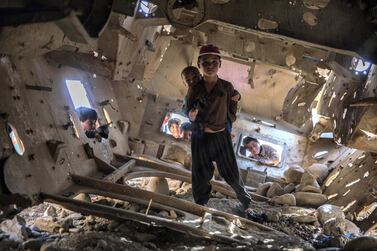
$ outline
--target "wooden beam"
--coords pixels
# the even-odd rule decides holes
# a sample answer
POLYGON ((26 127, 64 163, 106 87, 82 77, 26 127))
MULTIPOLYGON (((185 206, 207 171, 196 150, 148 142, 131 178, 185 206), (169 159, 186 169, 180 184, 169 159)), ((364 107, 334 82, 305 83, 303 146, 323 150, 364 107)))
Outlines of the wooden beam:
POLYGON ((158 225, 166 227, 170 229, 184 233, 189 234, 196 237, 208 239, 225 243, 236 243, 243 244, 245 243, 227 236, 218 234, 209 233, 205 230, 181 223, 160 217, 148 215, 117 208, 115 208, 99 204, 95 204, 78 200, 73 199, 61 196, 44 193, 41 193, 40 196, 41 199, 48 202, 58 204, 70 210, 86 214, 94 215, 105 218, 109 219, 118 220, 129 220, 147 223, 154 225, 158 225))
POLYGON ((118 180, 124 176, 135 166, 136 162, 135 160, 130 160, 120 167, 113 172, 108 175, 104 178, 104 180, 115 183, 118 180))

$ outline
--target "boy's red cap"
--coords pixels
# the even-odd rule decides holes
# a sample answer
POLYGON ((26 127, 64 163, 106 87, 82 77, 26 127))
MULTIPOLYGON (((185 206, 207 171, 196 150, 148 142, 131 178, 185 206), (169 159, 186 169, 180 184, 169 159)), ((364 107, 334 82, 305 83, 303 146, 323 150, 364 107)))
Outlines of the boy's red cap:
POLYGON ((219 48, 211 44, 203 46, 202 46, 199 53, 199 57, 203 56, 204 55, 216 55, 220 57, 221 57, 221 54, 219 48))

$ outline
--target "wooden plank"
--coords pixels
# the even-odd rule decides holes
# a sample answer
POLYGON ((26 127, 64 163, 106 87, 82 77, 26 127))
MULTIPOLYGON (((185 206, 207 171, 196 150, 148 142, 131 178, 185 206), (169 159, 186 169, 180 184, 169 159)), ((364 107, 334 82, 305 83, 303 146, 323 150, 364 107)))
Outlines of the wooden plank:
POLYGON ((240 241, 224 235, 209 233, 205 230, 167 219, 155 216, 148 215, 117 208, 110 207, 108 206, 81 201, 61 196, 44 193, 40 193, 40 198, 45 201, 61 205, 67 209, 81 213, 94 215, 105 218, 116 220, 129 220, 147 223, 151 224, 156 225, 164 226, 170 229, 184 233, 189 234, 196 237, 208 239, 225 243, 235 243, 244 244, 245 242, 240 241))
POLYGON ((117 181, 124 176, 135 166, 136 162, 135 160, 130 160, 123 165, 117 169, 116 170, 105 177, 104 180, 115 183, 117 181))

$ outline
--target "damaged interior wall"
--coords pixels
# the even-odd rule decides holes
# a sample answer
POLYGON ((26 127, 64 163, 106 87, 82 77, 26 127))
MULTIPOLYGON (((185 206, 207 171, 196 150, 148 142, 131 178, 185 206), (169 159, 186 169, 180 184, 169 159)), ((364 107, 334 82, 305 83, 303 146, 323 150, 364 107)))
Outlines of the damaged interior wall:
MULTIPOLYGON (((6 184, 12 192, 26 193, 31 194, 41 191, 59 191, 69 184, 68 173, 87 175, 96 171, 96 164, 93 159, 89 159, 82 145, 88 143, 93 149, 95 155, 106 162, 110 162, 113 157, 113 153, 126 154, 128 150, 127 134, 121 130, 117 122, 124 120, 120 112, 110 81, 99 77, 94 78, 92 74, 68 67, 61 66, 53 62, 47 62, 43 57, 33 58, 24 58, 16 59, 2 56, 0 66, 5 81, 1 95, 1 99, 6 101, 1 109, 3 124, 10 123, 16 130, 25 147, 25 153, 21 156, 14 154, 10 155, 3 153, 2 158, 8 158, 4 166, 6 184), (105 108, 114 124, 110 129, 110 139, 101 143, 88 139, 82 130, 67 89, 65 80, 80 80, 86 88, 91 105, 96 108, 102 124, 107 124, 102 108, 105 108), (113 100, 112 104, 113 108, 108 105, 101 107, 100 103, 105 100, 113 100), (70 118, 70 114, 79 137, 77 139, 70 118), (50 151, 48 143, 59 147, 50 151)), ((2 149, 12 149, 10 138, 6 136, 7 140, 2 141, 2 149)))

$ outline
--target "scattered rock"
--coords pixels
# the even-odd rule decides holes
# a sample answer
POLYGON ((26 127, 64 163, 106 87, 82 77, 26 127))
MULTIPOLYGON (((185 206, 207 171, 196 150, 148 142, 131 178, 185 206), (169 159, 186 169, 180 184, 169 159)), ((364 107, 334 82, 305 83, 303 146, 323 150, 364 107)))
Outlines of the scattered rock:
POLYGON ((168 218, 169 217, 169 213, 167 211, 163 210, 159 212, 158 215, 164 218, 168 218))
POLYGON ((303 187, 310 186, 317 188, 321 188, 320 187, 317 181, 309 172, 305 172, 302 176, 300 183, 303 187))
POLYGON ((345 233, 345 229, 346 225, 345 220, 341 218, 337 218, 335 219, 331 219, 327 221, 323 224, 323 230, 326 235, 338 237, 342 236, 345 233))
POLYGON ((259 185, 256 192, 259 195, 266 196, 267 194, 267 192, 273 183, 271 182, 268 182, 260 184, 259 185))
POLYGON ((340 218, 345 219, 345 216, 343 212, 340 207, 334 205, 328 204, 324 204, 317 209, 318 213, 318 219, 319 221, 322 225, 327 221, 331 219, 333 219, 340 218))
POLYGON ((304 223, 313 223, 317 221, 317 216, 315 215, 294 215, 290 218, 293 220, 297 222, 304 223))
POLYGON ((216 198, 220 198, 219 199, 226 197, 221 193, 219 192, 215 192, 213 196, 216 198))
POLYGON ((296 206, 296 200, 294 195, 292 194, 284 194, 284 195, 273 197, 271 200, 271 202, 278 204, 284 205, 295 206, 296 206))
POLYGON ((58 216, 57 213, 56 208, 54 206, 50 205, 45 211, 43 216, 57 217, 58 216))
POLYGON ((10 239, 16 241, 20 241, 20 242, 27 239, 31 230, 27 228, 25 224, 25 220, 21 217, 17 215, 11 220, 6 220, 0 223, 0 230, 2 231, 9 236, 10 239))
POLYGON ((299 192, 305 192, 318 193, 322 193, 322 190, 320 188, 309 185, 308 186, 304 186, 300 184, 300 185, 297 186, 296 191, 299 192))
POLYGON ((165 195, 169 195, 169 187, 166 179, 162 177, 152 177, 149 182, 146 189, 149 191, 162 194, 165 195))
POLYGON ((270 187, 267 192, 267 197, 272 198, 276 196, 278 196, 282 195, 286 193, 282 187, 278 183, 274 182, 270 187))
POLYGON ((35 220, 34 225, 40 229, 42 231, 53 233, 51 232, 57 232, 61 227, 60 225, 55 222, 54 221, 52 217, 40 217, 35 220))
POLYGON ((354 235, 355 236, 359 236, 361 235, 361 231, 360 231, 359 227, 358 227, 352 222, 347 219, 343 220, 345 221, 345 231, 346 233, 350 233, 354 235))
POLYGON ((192 185, 191 183, 183 182, 182 187, 181 185, 181 189, 182 189, 187 193, 191 193, 192 189, 192 185))
POLYGON ((74 199, 82 201, 91 203, 91 199, 89 195, 85 193, 79 193, 78 195, 74 197, 74 199))
POLYGON ((148 242, 153 240, 157 238, 155 235, 147 233, 141 233, 137 232, 136 234, 135 232, 135 239, 136 237, 137 241, 142 242, 148 242))
POLYGON ((284 173, 284 177, 286 182, 289 183, 293 183, 297 184, 300 183, 302 176, 303 175, 305 171, 302 167, 298 166, 291 166, 293 167, 289 167, 284 173))
POLYGON ((327 196, 326 196, 322 194, 306 192, 295 192, 294 195, 296 199, 296 204, 299 206, 305 206, 314 207, 316 208, 324 204, 327 200, 327 196))
POLYGON ((306 167, 307 172, 308 172, 316 179, 319 184, 322 184, 329 174, 329 168, 327 165, 318 163, 315 163, 313 164, 307 168, 306 167))
POLYGON ((175 211, 174 210, 170 210, 169 214, 170 212, 170 217, 173 219, 177 219, 178 217, 175 211))
POLYGON ((290 183, 284 187, 284 189, 286 193, 290 193, 294 192, 294 191, 296 187, 294 183, 290 183))
POLYGON ((345 251, 364 250, 376 250, 377 248, 377 238, 373 237, 362 236, 362 237, 357 238, 348 242, 344 247, 344 249, 345 251))
POLYGON ((279 212, 273 211, 268 212, 266 213, 267 217, 267 220, 270 222, 277 222, 279 221, 281 217, 281 213, 279 212))

